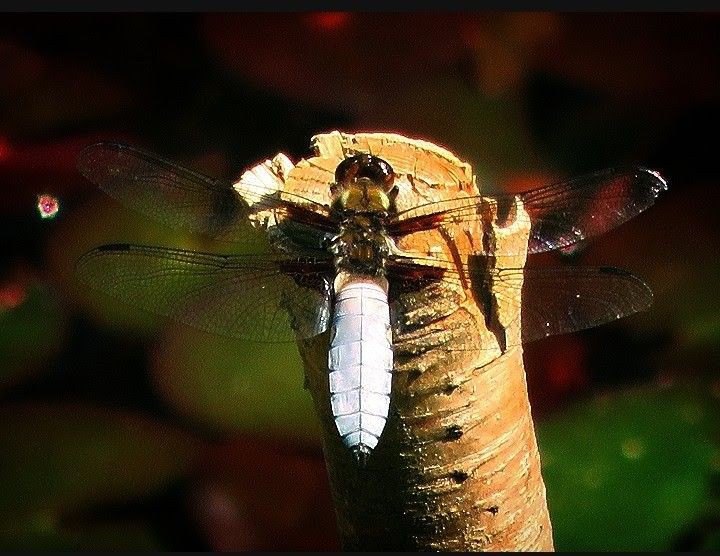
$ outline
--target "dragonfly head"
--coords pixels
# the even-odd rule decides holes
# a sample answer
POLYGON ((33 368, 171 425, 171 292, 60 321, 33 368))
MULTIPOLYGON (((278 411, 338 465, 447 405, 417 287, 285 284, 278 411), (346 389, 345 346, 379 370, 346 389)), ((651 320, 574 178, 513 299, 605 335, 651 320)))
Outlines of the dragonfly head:
POLYGON ((397 193, 397 189, 394 182, 395 176, 391 165, 381 158, 366 154, 360 154, 345 159, 337 167, 335 173, 335 182, 331 188, 335 203, 341 210, 359 213, 387 213, 391 208, 397 193))

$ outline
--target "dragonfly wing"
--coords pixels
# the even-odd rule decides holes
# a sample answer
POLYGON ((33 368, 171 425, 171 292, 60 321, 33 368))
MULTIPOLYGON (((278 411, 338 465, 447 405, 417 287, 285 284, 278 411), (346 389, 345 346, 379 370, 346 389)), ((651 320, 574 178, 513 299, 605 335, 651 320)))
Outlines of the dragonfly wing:
POLYGON ((76 270, 81 280, 129 304, 156 314, 167 316, 196 328, 234 338, 263 342, 292 341, 294 337, 291 325, 299 335, 313 335, 327 329, 330 302, 326 274, 332 267, 328 261, 316 259, 296 259, 255 255, 221 255, 152 246, 117 244, 95 248, 81 257, 76 270), (288 310, 290 306, 294 318, 289 320, 288 310))
MULTIPOLYGON (((552 335, 569 333, 601 325, 647 309, 651 306, 653 298, 650 288, 639 278, 627 271, 610 267, 578 267, 572 266, 554 267, 487 269, 480 263, 457 266, 445 260, 397 257, 389 264, 388 273, 391 287, 395 324, 400 329, 408 329, 407 323, 415 323, 415 328, 431 327, 460 306, 466 298, 458 293, 462 289, 473 291, 476 300, 484 305, 483 310, 485 315, 493 310, 493 305, 502 305, 507 313, 520 315, 523 344, 552 335), (422 308, 418 306, 417 300, 422 300, 422 308)), ((481 346, 463 346, 459 349, 482 349, 481 346)))
MULTIPOLYGON (((641 167, 624 167, 600 171, 550 185, 516 195, 478 196, 433 202, 408 209, 389 218, 387 227, 391 235, 400 236, 419 231, 429 230, 444 226, 458 226, 489 218, 488 202, 497 204, 500 212, 513 205, 518 196, 521 200, 527 215, 516 215, 516 218, 526 219, 530 230, 528 253, 535 253, 568 247, 576 243, 598 235, 619 225, 650 207, 659 193, 667 188, 667 181, 657 172, 641 167)), ((502 253, 508 255, 514 255, 518 253, 502 253)), ((475 253, 460 253, 471 255, 475 253)))
POLYGON ((228 181, 211 178, 141 149, 116 143, 99 143, 86 147, 78 156, 77 163, 79 171, 108 194, 127 206, 168 226, 179 227, 225 241, 243 242, 249 234, 260 233, 253 230, 248 219, 251 214, 266 210, 277 210, 281 215, 331 227, 332 223, 328 221, 329 212, 326 206, 301 196, 285 193, 281 199, 278 191, 254 182, 232 184, 228 181))
POLYGON ((497 296, 511 302, 517 299, 516 293, 522 287, 521 308, 522 340, 525 343, 553 335, 570 333, 605 324, 647 309, 652 305, 653 297, 652 292, 645 282, 628 271, 611 267, 579 267, 569 266, 552 268, 499 269, 492 272, 492 279, 503 286, 496 287, 497 296))
POLYGON ((639 214, 651 206, 660 192, 667 189, 667 181, 657 172, 640 167, 632 167, 606 170, 590 174, 521 194, 521 198, 531 220, 531 229, 528 252, 535 253, 567 247, 610 230, 639 214))

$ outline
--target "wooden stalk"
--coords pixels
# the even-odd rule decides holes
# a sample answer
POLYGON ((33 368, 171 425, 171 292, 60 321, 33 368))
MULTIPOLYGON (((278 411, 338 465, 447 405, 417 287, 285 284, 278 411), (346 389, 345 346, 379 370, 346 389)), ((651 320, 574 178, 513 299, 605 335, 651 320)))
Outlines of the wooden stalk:
MULTIPOLYGON (((502 351, 497 333, 488 328, 483 300, 475 298, 469 282, 451 294, 462 300, 459 310, 449 311, 440 298, 432 305, 420 303, 410 318, 428 325, 394 337, 395 361, 390 416, 381 439, 365 468, 359 468, 337 434, 330 407, 327 364, 328 334, 298 343, 305 367, 307 382, 323 427, 322 441, 344 549, 354 550, 543 551, 553 550, 551 527, 527 391, 520 341, 520 319, 503 300, 509 293, 501 290, 502 284, 490 285, 496 308, 494 317, 505 329, 509 349, 502 351), (429 319, 434 314, 445 315, 439 319, 429 319)), ((395 170, 400 191, 398 198, 399 211, 428 202, 478 194, 471 167, 437 145, 386 133, 346 134, 335 131, 314 137, 315 156, 294 166, 283 154, 252 169, 241 178, 245 182, 253 179, 327 203, 335 166, 348 154, 366 151, 386 159, 395 170)), ((512 207, 510 219, 500 225, 495 218, 495 207, 489 203, 484 223, 446 225, 443 229, 411 234, 399 246, 422 257, 439 256, 460 262, 455 246, 470 247, 478 253, 488 252, 482 241, 493 243, 495 253, 520 252, 520 256, 502 256, 503 267, 524 266, 529 227, 513 216, 524 210, 520 204, 512 207)))

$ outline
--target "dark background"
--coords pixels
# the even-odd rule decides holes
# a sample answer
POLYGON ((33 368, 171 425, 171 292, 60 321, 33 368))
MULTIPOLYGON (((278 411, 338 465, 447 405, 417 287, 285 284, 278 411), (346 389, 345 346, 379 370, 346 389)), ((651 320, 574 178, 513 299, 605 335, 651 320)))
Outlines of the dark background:
POLYGON ((652 310, 599 328, 526 346, 526 367, 557 547, 561 550, 720 550, 719 305, 717 135, 720 118, 720 17, 700 14, 423 13, 419 14, 302 13, 298 14, 75 15, 32 14, 0 16, 0 547, 46 549, 336 549, 338 544, 316 423, 294 346, 267 349, 211 336, 123 306, 76 283, 71 270, 79 254, 100 243, 127 241, 210 250, 209 241, 155 225, 105 197, 75 171, 74 158, 81 147, 100 139, 117 139, 139 145, 213 175, 236 178, 245 167, 283 151, 294 159, 308 155, 311 135, 325 131, 393 131, 439 143, 472 163, 484 191, 518 191, 578 173, 623 163, 639 163, 662 171, 672 185, 650 210, 571 255, 538 255, 540 264, 606 264, 629 268, 648 282, 657 296, 652 310), (61 208, 54 219, 40 219, 36 196, 45 193, 57 197, 61 208))

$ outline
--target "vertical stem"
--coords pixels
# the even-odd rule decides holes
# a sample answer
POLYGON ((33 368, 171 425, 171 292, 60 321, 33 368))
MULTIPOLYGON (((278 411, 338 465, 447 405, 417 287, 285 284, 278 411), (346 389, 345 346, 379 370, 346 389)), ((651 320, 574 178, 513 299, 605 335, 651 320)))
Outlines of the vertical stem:
POLYGON ((441 362, 429 372, 452 373, 466 382, 451 393, 444 393, 441 384, 436 388, 430 383, 408 395, 406 383, 409 372, 403 373, 395 383, 394 411, 379 444, 365 469, 359 469, 338 437, 330 414, 323 365, 323 341, 316 341, 314 346, 306 345, 303 352, 310 389, 323 424, 323 444, 344 548, 358 550, 521 551, 552 550, 552 539, 538 452, 530 412, 520 349, 515 348, 482 368, 472 370, 444 369, 441 362))
MULTIPOLYGON (((379 443, 365 468, 359 468, 337 433, 330 408, 327 363, 328 333, 298 343, 305 367, 307 382, 323 426, 323 446, 344 548, 353 550, 552 551, 552 534, 527 391, 520 344, 520 291, 489 281, 481 287, 468 277, 454 294, 460 301, 450 311, 442 296, 421 295, 406 316, 414 327, 410 332, 397 331, 394 338, 395 359, 390 416, 379 443)), ((470 166, 439 146, 393 134, 346 134, 334 132, 314 137, 315 157, 292 166, 283 154, 247 172, 241 180, 257 180, 326 203, 335 167, 346 155, 364 152, 380 156, 390 163, 399 179, 398 210, 409 209, 437 200, 452 201, 479 194, 470 166)), ((492 199, 477 206, 483 213, 477 222, 445 223, 441 229, 412 233, 399 242, 399 248, 425 258, 438 255, 456 263, 469 264, 459 253, 478 253, 489 267, 524 267, 530 222, 519 201, 511 209, 508 223, 498 224, 492 199), (495 256, 487 257, 489 247, 495 256)))

